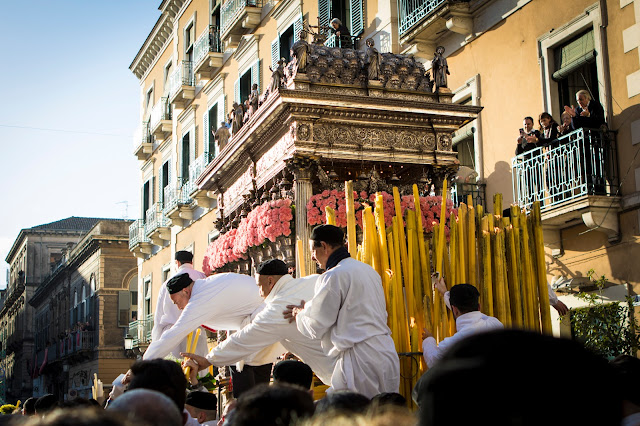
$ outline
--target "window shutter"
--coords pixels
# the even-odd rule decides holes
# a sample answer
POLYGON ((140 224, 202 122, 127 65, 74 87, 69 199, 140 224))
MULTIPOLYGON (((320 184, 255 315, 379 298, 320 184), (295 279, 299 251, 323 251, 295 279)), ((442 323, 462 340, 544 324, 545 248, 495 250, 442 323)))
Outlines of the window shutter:
POLYGON ((128 326, 129 319, 130 299, 130 295, 128 290, 123 291, 118 291, 118 318, 119 326, 123 327, 124 326, 128 326))
POLYGON ((205 165, 208 161, 209 149, 209 143, 211 136, 210 132, 209 117, 209 110, 205 110, 203 118, 203 132, 204 148, 203 152, 205 156, 205 165))
POLYGON ((331 4, 330 0, 318 0, 318 10, 319 26, 328 26, 331 19, 331 4))
POLYGON ((234 101, 239 104, 240 102, 240 78, 239 78, 235 81, 234 86, 234 101))
POLYGON ((301 30, 302 30, 304 25, 303 21, 303 17, 301 14, 300 17, 294 23, 294 42, 299 41, 300 39, 299 35, 301 30))
POLYGON ((261 93, 260 69, 260 65, 261 61, 259 58, 254 64, 251 69, 251 81, 252 85, 257 83, 259 93, 261 93))
POLYGON ((363 32, 364 28, 364 15, 363 0, 350 0, 351 17, 350 22, 350 30, 352 36, 356 36, 363 32))
POLYGON ((151 193, 149 199, 150 197, 150 208, 153 208, 154 203, 157 201, 156 198, 156 176, 153 176, 151 182, 151 187, 150 189, 151 193))
POLYGON ((271 65, 272 69, 275 69, 276 64, 279 59, 280 49, 279 35, 272 41, 271 46, 271 57, 272 61, 271 65))

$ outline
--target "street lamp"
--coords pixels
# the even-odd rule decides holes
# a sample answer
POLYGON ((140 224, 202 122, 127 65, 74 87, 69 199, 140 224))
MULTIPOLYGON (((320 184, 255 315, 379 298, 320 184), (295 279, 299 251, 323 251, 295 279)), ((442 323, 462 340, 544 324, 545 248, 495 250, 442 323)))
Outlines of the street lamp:
POLYGON ((129 351, 133 350, 133 337, 128 334, 124 337, 124 347, 125 351, 129 351))

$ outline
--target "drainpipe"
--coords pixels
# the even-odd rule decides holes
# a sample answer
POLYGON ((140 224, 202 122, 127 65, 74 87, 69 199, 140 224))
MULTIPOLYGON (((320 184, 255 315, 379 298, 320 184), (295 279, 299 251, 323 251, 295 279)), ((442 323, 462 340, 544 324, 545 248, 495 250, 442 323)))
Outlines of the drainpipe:
POLYGON ((602 45, 602 55, 604 80, 603 82, 606 95, 605 99, 606 121, 611 127, 613 114, 612 109, 612 98, 610 74, 610 70, 608 48, 607 28, 608 26, 608 12, 606 0, 599 0, 599 8, 601 19, 601 25, 599 29, 602 45))

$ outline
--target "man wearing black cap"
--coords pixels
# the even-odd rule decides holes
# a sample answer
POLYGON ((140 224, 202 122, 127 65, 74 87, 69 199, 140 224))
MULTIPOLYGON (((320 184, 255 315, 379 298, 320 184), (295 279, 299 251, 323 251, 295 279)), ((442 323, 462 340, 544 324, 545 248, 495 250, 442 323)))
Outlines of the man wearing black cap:
MULTIPOLYGON (((191 332, 202 325, 211 329, 238 330, 245 326, 264 306, 253 278, 247 275, 232 273, 217 274, 204 279, 194 281, 185 273, 173 277, 167 282, 166 286, 170 299, 181 311, 180 316, 174 325, 163 333, 160 339, 152 341, 144 354, 143 359, 148 360, 164 356, 191 332)), ((284 351, 279 345, 266 348, 242 359, 249 365, 258 366, 272 363, 284 351)), ((206 340, 205 336, 201 336, 199 340, 206 340)))
POLYGON ((205 357, 199 357, 192 354, 182 354, 193 359, 184 364, 201 370, 212 364, 216 366, 229 365, 245 358, 249 355, 278 342, 288 351, 293 353, 310 366, 324 383, 330 384, 336 358, 335 354, 326 355, 319 340, 313 340, 300 333, 296 326, 283 317, 282 313, 288 305, 304 299, 309 299, 313 296, 318 274, 296 279, 288 274, 287 265, 280 259, 272 259, 261 263, 256 270, 258 290, 265 303, 265 307, 247 326, 230 336, 205 357))
POLYGON ((185 408, 188 413, 201 424, 206 425, 213 425, 217 424, 217 397, 212 393, 200 391, 193 391, 189 393, 188 392, 185 403, 185 408))
MULTIPOLYGON (((161 286, 158 294, 153 326, 152 331, 152 341, 159 340, 163 333, 172 327, 178 319, 180 315, 180 311, 170 298, 166 286, 168 280, 161 286)), ((193 260, 193 256, 191 252, 182 250, 175 253, 175 261, 178 268, 175 276, 185 273, 194 281, 201 279, 206 278, 205 274, 194 269, 192 264, 193 260)), ((170 353, 174 356, 178 357, 180 352, 186 350, 186 338, 166 354, 161 355, 162 358, 170 353)), ((206 339, 199 339, 195 353, 204 355, 208 351, 206 339)))
POLYGON ((311 256, 325 272, 318 279, 313 298, 307 302, 303 299, 299 305, 289 305, 284 313, 285 318, 296 322, 299 332, 312 339, 321 339, 324 352, 338 359, 331 378, 332 391, 349 390, 360 393, 370 398, 382 392, 399 392, 399 361, 387 322, 386 306, 380 275, 369 265, 351 258, 343 244, 344 235, 341 229, 332 225, 320 225, 313 229, 310 240, 311 256))
POLYGON ((447 292, 444 280, 441 276, 435 284, 438 291, 443 294, 445 303, 449 309, 451 309, 456 322, 456 333, 453 335, 442 340, 438 345, 430 331, 426 330, 423 333, 423 355, 428 366, 430 368, 440 360, 447 349, 457 342, 471 335, 496 329, 502 329, 503 325, 498 319, 484 314, 480 312, 479 299, 480 295, 477 289, 473 286, 469 284, 459 284, 452 287, 447 292))

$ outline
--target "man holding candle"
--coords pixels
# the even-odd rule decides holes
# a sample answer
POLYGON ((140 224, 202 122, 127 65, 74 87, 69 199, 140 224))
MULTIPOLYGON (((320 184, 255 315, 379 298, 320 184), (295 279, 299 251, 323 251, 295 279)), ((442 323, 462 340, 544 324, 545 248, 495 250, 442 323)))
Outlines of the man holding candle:
MULTIPOLYGON (((192 331, 202 325, 208 329, 239 330, 251 321, 264 306, 253 279, 247 275, 232 273, 217 274, 204 279, 193 281, 187 273, 172 277, 166 285, 170 299, 182 312, 174 325, 163 333, 160 339, 152 341, 144 354, 143 359, 148 360, 164 356, 192 331)), ((280 345, 271 345, 244 358, 244 362, 231 369, 234 383, 234 395, 238 396, 243 391, 255 385, 270 380, 271 365, 284 350, 280 345)))
POLYGON ((278 342, 288 351, 297 356, 310 367, 325 384, 330 384, 333 371, 337 360, 335 355, 325 355, 319 340, 314 340, 305 336, 289 321, 283 317, 282 313, 288 305, 312 298, 318 275, 313 275, 296 279, 289 275, 287 265, 280 259, 271 259, 261 263, 256 270, 258 290, 265 302, 265 308, 245 327, 229 337, 204 357, 189 353, 182 353, 183 356, 190 359, 183 366, 201 370, 211 365, 220 366, 235 363, 254 353, 278 342))
POLYGON ((296 322, 297 329, 308 338, 321 340, 324 353, 338 358, 331 377, 331 391, 347 390, 356 391, 370 398, 382 392, 399 392, 399 360, 387 323, 387 313, 380 275, 371 266, 351 258, 344 244, 344 232, 334 225, 318 225, 312 232, 310 242, 312 257, 325 271, 318 279, 313 297, 309 302, 302 300, 299 305, 288 305, 284 313, 285 318, 296 322))

